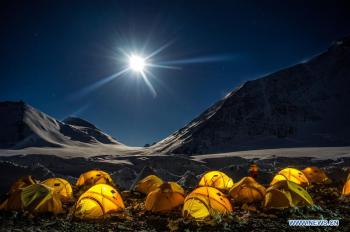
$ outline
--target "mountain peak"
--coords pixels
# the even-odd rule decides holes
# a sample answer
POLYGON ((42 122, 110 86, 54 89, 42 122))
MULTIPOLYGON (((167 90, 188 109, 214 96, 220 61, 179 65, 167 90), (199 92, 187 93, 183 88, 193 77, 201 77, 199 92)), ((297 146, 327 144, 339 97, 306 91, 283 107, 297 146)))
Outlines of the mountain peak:
POLYGON ((67 124, 75 126, 86 127, 93 129, 97 129, 98 128, 91 123, 85 120, 78 117, 74 117, 70 116, 63 120, 64 123, 67 124))
POLYGON ((226 96, 184 127, 153 146, 158 152, 166 152, 188 154, 197 154, 286 147, 325 146, 339 146, 350 145, 350 139, 347 134, 350 129, 348 121, 350 117, 350 91, 350 48, 350 36, 338 41, 327 51, 302 64, 298 64, 263 77, 259 79, 249 81, 226 96))
POLYGON ((82 119, 73 117, 67 118, 64 123, 28 105, 22 101, 17 102, 11 101, 7 101, 3 102, 0 102, 0 148, 12 148, 17 149, 27 147, 52 147, 75 146, 84 146, 98 144, 120 144, 120 143, 94 126, 94 125, 82 119))

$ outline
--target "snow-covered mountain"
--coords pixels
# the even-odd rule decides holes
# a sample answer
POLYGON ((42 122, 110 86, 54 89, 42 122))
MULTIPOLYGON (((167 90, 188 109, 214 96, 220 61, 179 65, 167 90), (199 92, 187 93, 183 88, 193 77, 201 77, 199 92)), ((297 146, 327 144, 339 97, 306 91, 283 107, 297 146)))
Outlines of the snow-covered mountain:
POLYGON ((40 149, 30 149, 23 153, 53 153, 98 155, 105 154, 137 154, 174 153, 193 154, 216 153, 245 150, 291 147, 301 147, 350 146, 350 140, 350 43, 350 37, 336 42, 325 52, 308 61, 280 71, 256 80, 249 81, 237 88, 181 129, 149 148, 134 148, 123 145, 85 120, 70 117, 61 122, 45 114, 22 102, 0 102, 0 149, 8 149, 7 153, 16 153, 15 150, 26 148, 50 148, 46 150, 40 149), (59 149, 63 147, 70 149, 59 149))
POLYGON ((187 125, 151 147, 154 151, 192 154, 196 154, 280 147, 327 146, 341 146, 350 145, 350 37, 335 42, 326 52, 304 63, 293 66, 256 80, 249 81, 237 88, 223 99, 215 104, 187 125))
POLYGON ((0 102, 0 148, 15 149, 30 147, 53 147, 76 146, 81 146, 101 144, 112 144, 119 145, 120 143, 88 122, 78 118, 68 118, 62 122, 51 117, 22 102, 0 102))

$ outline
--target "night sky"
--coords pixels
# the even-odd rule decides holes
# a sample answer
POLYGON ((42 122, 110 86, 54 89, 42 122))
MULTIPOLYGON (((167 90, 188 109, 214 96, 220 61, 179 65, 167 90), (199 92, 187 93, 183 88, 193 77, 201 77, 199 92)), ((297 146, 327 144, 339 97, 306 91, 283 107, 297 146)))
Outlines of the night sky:
POLYGON ((183 126, 237 86, 248 80, 255 79, 267 74, 306 60, 328 48, 332 41, 350 34, 350 19, 349 8, 344 1, 246 1, 196 1, 86 1, 15 1, 1 1, 0 28, 1 73, 0 82, 0 100, 22 100, 44 112, 60 120, 70 115, 75 115, 87 120, 125 144, 139 146, 162 139, 183 126), (124 57, 118 49, 135 52, 143 50, 146 55, 171 41, 171 45, 154 57, 154 62, 175 61, 203 61, 201 62, 178 62, 175 66, 181 68, 176 70, 149 68, 155 76, 149 79, 158 94, 155 98, 144 82, 130 73, 125 74, 102 86, 84 94, 84 89, 121 70, 124 57))

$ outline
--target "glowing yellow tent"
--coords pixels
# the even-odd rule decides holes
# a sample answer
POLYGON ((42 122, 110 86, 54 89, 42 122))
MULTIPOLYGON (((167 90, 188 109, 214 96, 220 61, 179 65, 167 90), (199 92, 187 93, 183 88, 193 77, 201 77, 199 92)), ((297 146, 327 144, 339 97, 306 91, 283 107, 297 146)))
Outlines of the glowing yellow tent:
POLYGON ((350 196, 350 173, 347 178, 347 180, 343 187, 342 194, 342 196, 346 197, 350 196))
POLYGON ((138 182, 135 187, 135 190, 142 193, 147 194, 156 189, 161 185, 163 184, 163 180, 162 180, 158 177, 154 175, 149 175, 138 182))
POLYGON ((199 187, 190 193, 185 199, 182 213, 184 217, 189 218, 193 218, 197 220, 202 220, 206 218, 211 216, 228 214, 233 211, 231 204, 228 198, 221 192, 217 189, 212 187, 199 187))
POLYGON ((10 193, 16 192, 16 191, 20 190, 20 189, 36 183, 37 181, 33 177, 29 175, 30 176, 25 176, 20 178, 12 185, 10 189, 10 193))
POLYGON ((92 187, 82 194, 78 200, 75 207, 74 216, 81 219, 99 219, 103 218, 107 216, 111 213, 119 211, 125 208, 123 201, 119 193, 114 188, 109 185, 105 184, 97 184, 92 187))
POLYGON ((0 209, 5 210, 14 210, 19 211, 23 210, 31 212, 36 214, 39 213, 51 213, 56 214, 63 213, 62 203, 58 197, 54 194, 52 189, 42 184, 33 184, 22 189, 12 193, 4 203, 0 207, 0 209))
POLYGON ((230 194, 233 199, 238 203, 243 204, 245 203, 250 204, 254 202, 262 201, 263 200, 266 193, 266 191, 265 187, 256 182, 253 177, 244 177, 238 182, 234 184, 230 191, 230 194))
POLYGON ((292 168, 286 168, 282 170, 276 175, 275 176, 270 184, 270 186, 273 185, 278 182, 284 180, 288 180, 302 186, 308 186, 309 184, 309 182, 307 178, 304 174, 304 173, 296 169, 292 168))
POLYGON ((82 185, 91 186, 97 184, 106 184, 113 183, 112 179, 109 174, 103 171, 99 170, 91 170, 80 175, 80 176, 76 183, 76 186, 84 186, 82 185))
POLYGON ((220 190, 230 190, 231 187, 232 189, 233 183, 234 185, 233 180, 224 173, 219 171, 212 171, 203 175, 198 185, 201 186, 205 186, 212 187, 216 188, 220 190))
POLYGON ((264 208, 285 208, 298 206, 309 205, 313 205, 313 201, 311 197, 306 190, 299 185, 291 181, 286 180, 280 181, 275 184, 267 189, 264 201, 264 208))
POLYGON ((145 202, 145 206, 146 210, 154 212, 165 212, 170 211, 183 204, 184 200, 184 191, 181 186, 174 182, 167 182, 169 183, 164 183, 161 185, 156 189, 152 191, 148 194, 145 202))
POLYGON ((24 210, 23 207, 23 205, 21 199, 21 190, 17 190, 19 191, 13 192, 11 193, 5 201, 1 203, 0 208, 0 210, 5 210, 5 211, 9 210, 20 211, 24 210))
POLYGON ((69 202, 73 200, 73 193, 72 188, 70 184, 67 180, 60 178, 50 178, 46 180, 41 183, 49 187, 53 188, 55 194, 58 195, 62 202, 69 202))
POLYGON ((183 195, 185 195, 185 191, 184 190, 178 183, 174 182, 167 182, 171 187, 172 191, 177 192, 183 195))
POLYGON ((311 183, 315 184, 319 184, 327 182, 329 180, 325 172, 321 169, 317 167, 311 166, 313 167, 308 167, 303 170, 302 171, 309 181, 311 183))

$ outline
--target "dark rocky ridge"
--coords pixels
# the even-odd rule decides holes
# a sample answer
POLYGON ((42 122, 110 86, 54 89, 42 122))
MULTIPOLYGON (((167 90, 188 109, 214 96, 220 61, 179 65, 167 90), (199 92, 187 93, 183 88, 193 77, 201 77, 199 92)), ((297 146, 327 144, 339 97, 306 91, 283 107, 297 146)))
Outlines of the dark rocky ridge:
POLYGON ((97 128, 91 123, 83 119, 75 117, 69 117, 65 119, 62 121, 66 124, 72 125, 74 126, 87 127, 93 129, 99 129, 97 128))
POLYGON ((348 134, 350 130, 350 90, 350 37, 336 42, 325 52, 308 61, 280 71, 256 80, 248 81, 206 111, 183 128, 153 146, 154 150, 174 153, 195 154, 223 152, 243 150, 286 147, 323 146, 343 146, 350 145, 350 138, 348 134))

